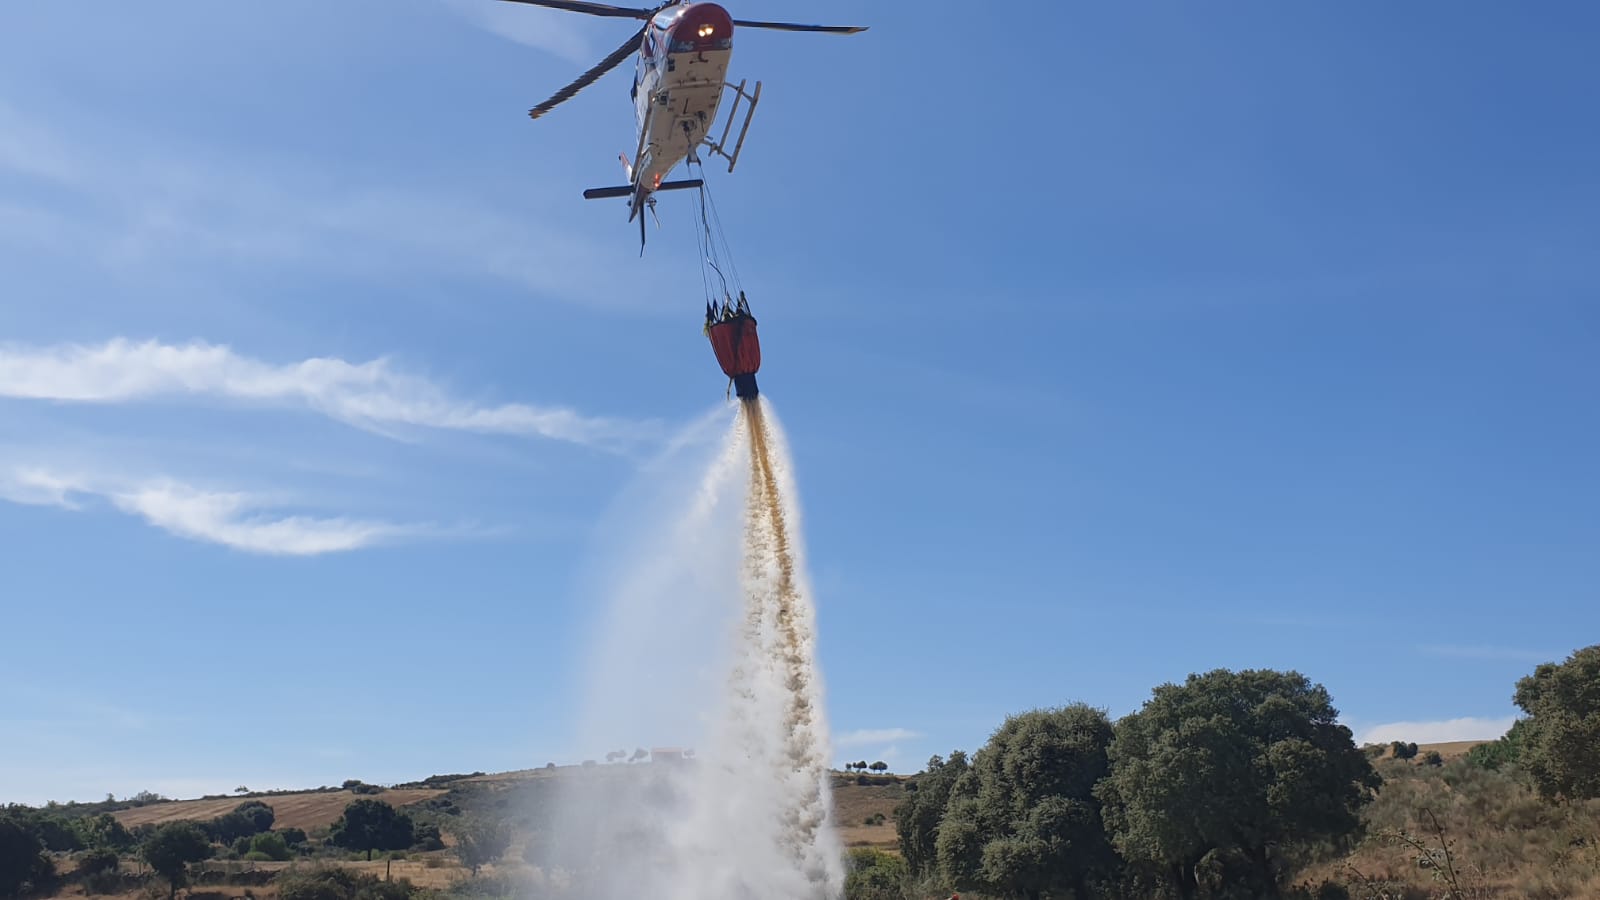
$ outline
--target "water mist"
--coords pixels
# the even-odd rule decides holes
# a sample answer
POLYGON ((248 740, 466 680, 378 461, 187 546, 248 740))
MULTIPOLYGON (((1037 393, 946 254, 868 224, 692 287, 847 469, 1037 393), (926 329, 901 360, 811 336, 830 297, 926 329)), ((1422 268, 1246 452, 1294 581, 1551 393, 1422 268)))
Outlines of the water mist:
MULTIPOLYGON (((551 883, 584 900, 621 900, 647 894, 672 900, 836 900, 843 895, 843 849, 833 822, 822 683, 815 664, 814 612, 800 537, 799 508, 785 439, 763 398, 742 401, 709 465, 703 464, 692 495, 669 498, 673 515, 633 517, 646 531, 615 556, 609 608, 598 639, 582 738, 594 757, 618 749, 674 743, 694 747, 690 760, 597 765, 563 773, 544 842, 548 848, 541 867, 551 883)), ((650 477, 672 479, 665 465, 650 477)))

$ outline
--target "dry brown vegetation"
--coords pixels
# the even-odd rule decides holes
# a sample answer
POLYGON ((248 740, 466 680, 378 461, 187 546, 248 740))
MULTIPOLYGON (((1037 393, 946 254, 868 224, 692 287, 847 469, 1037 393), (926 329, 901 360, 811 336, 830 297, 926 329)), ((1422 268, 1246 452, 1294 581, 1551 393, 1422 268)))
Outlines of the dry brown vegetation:
POLYGON ((1516 774, 1477 768, 1461 757, 1464 750, 1440 767, 1413 760, 1381 759, 1376 766, 1386 782, 1376 801, 1366 810, 1367 837, 1346 857, 1312 867, 1302 880, 1314 883, 1326 879, 1347 884, 1353 897, 1374 900, 1420 900, 1424 898, 1529 898, 1535 900, 1600 897, 1600 800, 1559 805, 1545 802, 1516 774))
MULTIPOLYGON (((346 806, 359 797, 350 790, 297 793, 251 798, 270 805, 275 813, 274 828, 298 827, 307 830, 330 825, 339 818, 346 806)), ((157 803, 117 812, 113 815, 129 829, 146 824, 158 825, 179 820, 205 821, 218 817, 238 807, 247 798, 233 797, 157 803)), ((446 789, 394 789, 372 796, 398 808, 442 795, 446 789)))
POLYGON ((888 784, 858 784, 856 776, 839 775, 834 778, 834 797, 835 819, 846 847, 870 847, 893 850, 899 846, 893 815, 894 809, 904 795, 903 782, 893 776, 882 778, 873 775, 874 780, 889 780, 888 784), (878 815, 883 819, 877 824, 867 824, 869 820, 875 820, 878 815))

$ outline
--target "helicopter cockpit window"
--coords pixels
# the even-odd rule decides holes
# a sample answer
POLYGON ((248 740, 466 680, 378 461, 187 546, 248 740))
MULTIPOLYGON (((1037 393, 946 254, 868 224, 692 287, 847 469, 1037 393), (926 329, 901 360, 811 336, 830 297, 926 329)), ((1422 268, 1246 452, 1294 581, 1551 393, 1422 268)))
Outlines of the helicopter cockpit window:
POLYGON ((663 32, 671 28, 678 18, 684 14, 686 8, 679 6, 658 13, 651 21, 652 28, 663 32))

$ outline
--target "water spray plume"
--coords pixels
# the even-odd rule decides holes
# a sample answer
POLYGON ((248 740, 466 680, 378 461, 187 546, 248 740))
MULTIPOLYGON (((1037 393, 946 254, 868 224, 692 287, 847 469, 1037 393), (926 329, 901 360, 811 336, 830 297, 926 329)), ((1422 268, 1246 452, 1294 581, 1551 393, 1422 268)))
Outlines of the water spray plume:
MULTIPOLYGON (((685 672, 649 683, 651 729, 674 717, 678 735, 693 734, 697 751, 691 761, 633 766, 594 766, 563 780, 546 874, 584 900, 633 900, 644 892, 671 900, 837 900, 843 895, 843 848, 833 821, 823 687, 815 660, 815 613, 805 569, 796 493, 784 435, 763 397, 744 398, 715 459, 706 469, 686 514, 659 533, 668 552, 633 558, 613 602, 625 613, 606 619, 618 628, 606 639, 603 665, 615 668, 645 656, 700 659, 723 674, 714 687, 685 672), (619 623, 654 602, 698 618, 715 609, 724 627, 700 629, 698 642, 677 629, 669 643, 647 625, 619 623), (677 688, 677 703, 661 699, 677 688)), ((638 710, 638 702, 599 697, 591 702, 638 710)), ((607 720, 605 709, 590 709, 596 722, 607 720)), ((602 747, 624 746, 618 736, 602 747)))

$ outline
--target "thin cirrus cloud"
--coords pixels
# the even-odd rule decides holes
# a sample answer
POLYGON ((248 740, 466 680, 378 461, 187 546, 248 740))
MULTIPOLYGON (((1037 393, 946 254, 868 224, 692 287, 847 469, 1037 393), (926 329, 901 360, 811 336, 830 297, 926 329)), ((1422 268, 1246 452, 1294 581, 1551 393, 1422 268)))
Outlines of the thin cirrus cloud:
POLYGON ((904 728, 881 728, 879 729, 860 729, 844 733, 835 737, 833 743, 838 747, 844 747, 887 744, 899 741, 909 740, 921 737, 920 733, 904 728))
POLYGON ((284 556, 312 556, 356 550, 423 534, 427 528, 370 520, 277 513, 274 499, 246 492, 205 489, 167 478, 138 481, 118 481, 36 467, 0 468, 0 499, 23 504, 80 510, 93 501, 104 501, 121 512, 141 518, 148 524, 182 538, 219 545, 254 554, 284 556))
POLYGON ((208 397, 240 402, 306 408, 359 428, 403 426, 544 438, 612 449, 659 436, 657 424, 586 416, 563 407, 539 407, 521 403, 481 406, 455 398, 425 378, 399 371, 384 358, 354 364, 338 358, 315 358, 278 365, 240 355, 227 346, 199 342, 181 345, 117 338, 98 345, 0 346, 0 397, 98 404, 122 403, 173 396, 208 397))

